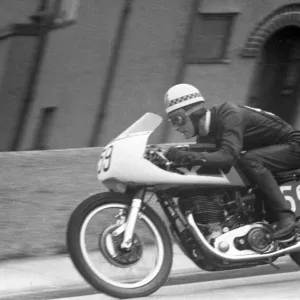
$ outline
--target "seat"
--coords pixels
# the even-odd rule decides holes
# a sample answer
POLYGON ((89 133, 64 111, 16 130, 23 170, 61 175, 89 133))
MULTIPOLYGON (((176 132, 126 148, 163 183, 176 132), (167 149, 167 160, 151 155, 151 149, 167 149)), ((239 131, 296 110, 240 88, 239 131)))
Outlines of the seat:
POLYGON ((277 180, 279 184, 282 184, 291 181, 299 181, 300 179, 300 169, 294 169, 296 170, 284 171, 280 172, 276 172, 274 175, 275 179, 277 180))

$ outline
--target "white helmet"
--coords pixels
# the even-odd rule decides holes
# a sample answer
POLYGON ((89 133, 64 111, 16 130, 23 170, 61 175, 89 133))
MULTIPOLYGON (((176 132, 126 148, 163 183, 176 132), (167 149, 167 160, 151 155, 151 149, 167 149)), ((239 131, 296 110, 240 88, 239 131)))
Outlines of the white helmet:
POLYGON ((199 90, 195 87, 191 85, 187 84, 178 84, 176 85, 171 87, 166 93, 164 99, 165 106, 166 108, 166 112, 169 113, 180 108, 182 108, 191 104, 197 103, 201 103, 205 102, 205 100, 202 96, 199 90))

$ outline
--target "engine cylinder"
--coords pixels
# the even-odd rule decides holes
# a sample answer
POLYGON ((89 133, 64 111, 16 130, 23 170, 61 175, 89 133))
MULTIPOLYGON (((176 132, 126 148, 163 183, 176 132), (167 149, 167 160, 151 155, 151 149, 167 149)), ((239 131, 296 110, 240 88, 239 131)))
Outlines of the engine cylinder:
POLYGON ((225 220, 223 209, 220 203, 206 196, 194 196, 186 198, 179 198, 178 203, 180 208, 183 213, 190 210, 193 214, 194 218, 196 222, 202 224, 221 223, 225 220))

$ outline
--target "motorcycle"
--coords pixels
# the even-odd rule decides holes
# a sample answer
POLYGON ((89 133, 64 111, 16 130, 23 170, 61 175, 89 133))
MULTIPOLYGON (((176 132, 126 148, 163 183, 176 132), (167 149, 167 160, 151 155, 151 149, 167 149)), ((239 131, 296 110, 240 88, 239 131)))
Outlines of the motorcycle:
MULTIPOLYGON (((300 232, 296 227, 292 236, 284 240, 277 241, 272 238, 276 224, 272 218, 272 212, 264 204, 263 195, 245 176, 236 164, 228 170, 208 170, 198 166, 189 166, 175 165, 165 157, 166 150, 163 145, 147 145, 149 137, 162 121, 161 117, 152 113, 147 113, 103 148, 97 167, 98 178, 109 191, 90 196, 75 208, 69 219, 67 231, 67 242, 69 253, 74 265, 86 281, 98 291, 117 298, 129 298, 147 296, 155 292, 167 281, 172 265, 174 241, 179 245, 184 254, 202 270, 214 272, 253 267, 268 264, 274 265, 274 261, 288 254, 296 264, 300 266, 300 232), (136 270, 144 254, 153 254, 157 255, 146 261, 155 265, 143 276, 120 278, 118 271, 108 272, 107 263, 115 270, 136 270), (116 209, 115 214, 105 212, 100 221, 107 220, 107 226, 96 223, 90 234, 86 231, 88 224, 95 215, 110 209, 116 209), (165 218, 148 204, 151 196, 155 197, 165 218), (147 244, 141 240, 148 235, 154 240, 151 247, 157 251, 147 251, 147 244), (90 239, 95 245, 90 256, 87 246, 90 239), (103 259, 98 261, 99 269, 93 258, 100 253, 103 259), (145 227, 149 232, 139 231, 140 225, 145 227), (92 238, 92 233, 96 233, 96 239, 92 238)), ((273 174, 280 185, 299 180, 300 170, 273 174)), ((214 151, 214 145, 197 145, 199 151, 214 151)), ((188 145, 178 146, 183 149, 189 149, 196 146, 188 145)))

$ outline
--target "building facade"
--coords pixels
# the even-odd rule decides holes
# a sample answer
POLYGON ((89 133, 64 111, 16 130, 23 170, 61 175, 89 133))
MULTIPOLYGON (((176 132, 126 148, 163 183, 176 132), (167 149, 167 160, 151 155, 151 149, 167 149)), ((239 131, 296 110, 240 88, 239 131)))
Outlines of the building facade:
MULTIPOLYGON (((299 88, 300 84, 300 1, 278 0, 130 0, 34 0, 29 1, 13 0, 3 0, 0 4, 0 68, 0 151, 78 148, 104 145, 147 111, 164 115, 163 95, 170 86, 182 82, 193 84, 201 90, 209 106, 226 101, 249 105, 275 112, 300 129, 299 88)), ((183 137, 172 131, 166 119, 150 142, 181 142, 183 137)))

